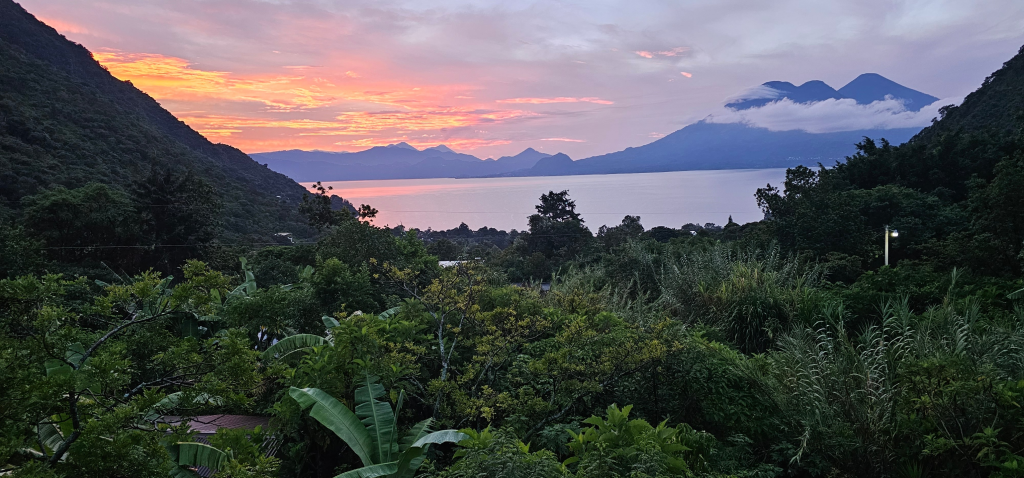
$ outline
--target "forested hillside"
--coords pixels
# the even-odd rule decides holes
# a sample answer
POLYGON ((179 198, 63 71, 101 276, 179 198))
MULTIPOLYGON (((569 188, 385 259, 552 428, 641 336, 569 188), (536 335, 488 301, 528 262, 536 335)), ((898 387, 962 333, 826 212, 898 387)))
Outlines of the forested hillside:
POLYGON ((0 199, 17 215, 25 206, 22 199, 56 187, 77 188, 96 181, 133 196, 133 188, 167 172, 176 176, 190 174, 190 180, 212 190, 212 196, 194 201, 214 201, 219 210, 212 216, 218 237, 266 242, 272 233, 285 232, 309 234, 295 210, 305 190, 295 182, 260 165, 240 151, 226 145, 212 144, 161 107, 156 101, 127 82, 118 81, 96 62, 84 47, 71 42, 9 0, 0 0, 0 179, 0 199))
POLYGON ((961 106, 945 108, 943 117, 905 144, 899 146, 865 140, 847 163, 816 171, 806 167, 789 170, 783 192, 773 188, 759 190, 758 199, 773 220, 766 223, 784 246, 794 251, 809 251, 855 268, 878 266, 877 245, 886 224, 901 231, 895 250, 901 260, 927 268, 947 270, 956 267, 994 276, 1020 277, 1024 221, 1024 54, 1019 54, 987 79, 981 88, 967 97, 961 106))

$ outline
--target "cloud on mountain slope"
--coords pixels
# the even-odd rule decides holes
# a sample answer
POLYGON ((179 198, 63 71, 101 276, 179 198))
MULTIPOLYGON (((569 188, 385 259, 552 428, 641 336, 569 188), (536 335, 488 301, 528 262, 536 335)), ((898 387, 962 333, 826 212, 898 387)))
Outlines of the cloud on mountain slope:
MULTIPOLYGON (((900 100, 889 99, 868 104, 857 104, 854 99, 832 99, 811 103, 797 103, 787 99, 772 102, 762 107, 739 110, 724 107, 719 111, 709 116, 706 121, 713 123, 740 123, 776 131, 801 130, 813 133, 822 133, 871 129, 890 129, 928 126, 932 119, 939 116, 938 110, 943 106, 951 104, 960 104, 963 98, 948 98, 939 100, 917 111, 908 111, 900 100)), ((767 96, 758 96, 754 98, 764 98, 767 96)))

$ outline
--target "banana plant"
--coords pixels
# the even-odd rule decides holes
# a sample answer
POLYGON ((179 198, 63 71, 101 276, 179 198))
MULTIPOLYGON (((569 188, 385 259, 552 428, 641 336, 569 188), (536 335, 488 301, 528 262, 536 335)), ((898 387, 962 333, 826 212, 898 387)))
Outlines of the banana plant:
POLYGON ((397 416, 404 400, 404 394, 399 394, 395 411, 388 403, 377 399, 385 395, 384 387, 376 382, 376 377, 367 374, 361 387, 356 390, 355 397, 356 407, 354 412, 322 390, 314 388, 291 388, 289 393, 299 404, 302 409, 311 408, 310 416, 332 431, 348 445, 363 463, 362 467, 336 476, 335 478, 373 478, 377 477, 410 478, 425 460, 424 454, 431 444, 456 443, 469 437, 453 429, 430 432, 431 418, 419 422, 409 429, 400 440, 397 428, 397 416))
POLYGON ((194 468, 203 467, 213 470, 221 470, 226 467, 231 458, 230 454, 206 444, 195 442, 177 442, 164 445, 170 455, 173 466, 169 474, 173 478, 198 478, 198 474, 194 472, 194 468))

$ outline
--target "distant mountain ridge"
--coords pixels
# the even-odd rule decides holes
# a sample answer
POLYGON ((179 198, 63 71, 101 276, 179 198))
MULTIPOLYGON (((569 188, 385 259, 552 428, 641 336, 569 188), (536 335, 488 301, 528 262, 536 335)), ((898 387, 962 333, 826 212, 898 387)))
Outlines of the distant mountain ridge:
MULTIPOLYGON (((823 133, 811 133, 797 129, 776 131, 740 123, 718 123, 704 120, 687 126, 649 144, 574 161, 565 154, 548 155, 529 148, 516 156, 487 160, 458 153, 443 145, 419 150, 404 142, 353 153, 333 153, 297 150, 252 154, 254 159, 299 181, 457 177, 534 176, 629 173, 692 170, 781 168, 799 165, 831 164, 855 153, 857 144, 865 137, 876 139, 884 138, 896 145, 910 140, 922 128, 870 129, 823 133)), ((866 73, 859 76, 838 90, 821 81, 809 81, 798 86, 782 81, 770 81, 750 91, 746 97, 727 103, 726 107, 735 110, 752 110, 786 98, 796 103, 808 104, 829 100, 853 99, 859 105, 890 99, 900 100, 907 111, 920 111, 923 107, 934 103, 938 98, 904 86, 875 73, 866 73)))
POLYGON ((542 162, 527 170, 511 172, 502 176, 541 176, 636 173, 694 170, 785 168, 800 165, 831 164, 855 153, 855 145, 865 137, 884 138, 896 144, 907 141, 921 129, 911 128, 883 130, 864 130, 828 133, 810 133, 798 130, 776 131, 734 123, 714 123, 699 121, 647 145, 574 161, 563 161, 556 164, 542 162))
POLYGON ((334 152, 293 150, 251 154, 250 157, 276 171, 302 182, 338 180, 395 179, 415 179, 445 177, 475 177, 496 175, 531 168, 540 160, 551 155, 528 148, 514 156, 506 156, 496 159, 481 159, 475 156, 455 152, 443 144, 420 150, 404 142, 385 146, 380 146, 357 152, 334 152))
POLYGON ((809 103, 834 99, 852 98, 859 104, 869 104, 875 101, 884 100, 888 97, 902 100, 907 111, 918 111, 922 108, 939 100, 939 98, 906 87, 875 73, 866 73, 859 76, 846 85, 837 90, 819 80, 812 80, 798 86, 788 82, 778 81, 767 82, 750 92, 750 97, 739 99, 726 104, 726 107, 738 110, 760 107, 785 98, 797 103, 809 103))

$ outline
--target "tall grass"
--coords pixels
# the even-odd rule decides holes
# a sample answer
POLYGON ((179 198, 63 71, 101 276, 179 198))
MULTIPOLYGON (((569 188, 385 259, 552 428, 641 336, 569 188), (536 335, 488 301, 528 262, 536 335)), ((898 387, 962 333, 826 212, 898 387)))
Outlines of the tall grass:
MULTIPOLYGON (((1005 400, 1014 394, 1001 392, 1006 383, 1014 384, 1024 376, 1024 313, 1018 310, 1014 317, 995 319, 983 317, 975 300, 953 300, 952 292, 944 303, 916 316, 910 309, 907 300, 891 301, 883 307, 881 322, 853 335, 843 327, 847 315, 839 303, 826 308, 814 326, 799 326, 779 340, 776 351, 768 355, 774 374, 769 380, 774 399, 789 417, 800 438, 779 448, 789 454, 792 462, 815 468, 815 460, 836 463, 858 463, 863 473, 887 475, 918 466, 918 458, 932 456, 931 460, 976 460, 982 447, 973 441, 988 428, 999 434, 999 424, 1014 420, 1007 413, 1019 415, 1020 406, 1005 400)), ((1012 441, 1013 433, 1007 429, 1007 441, 1012 441)))
POLYGON ((777 247, 764 251, 755 249, 737 250, 721 244, 705 250, 688 251, 666 265, 660 273, 660 304, 674 316, 689 323, 701 323, 716 327, 724 332, 727 338, 746 353, 759 353, 768 350, 778 337, 797 323, 812 316, 824 301, 814 287, 823 280, 824 269, 814 264, 805 264, 795 258, 782 255, 777 247))

